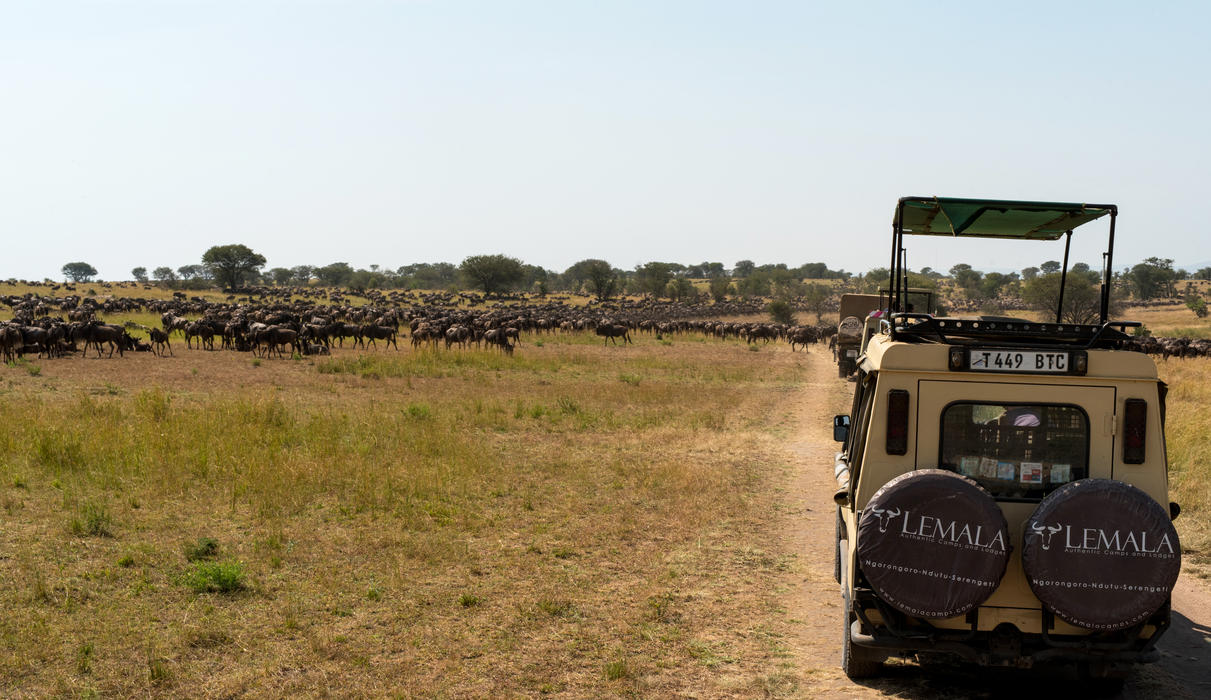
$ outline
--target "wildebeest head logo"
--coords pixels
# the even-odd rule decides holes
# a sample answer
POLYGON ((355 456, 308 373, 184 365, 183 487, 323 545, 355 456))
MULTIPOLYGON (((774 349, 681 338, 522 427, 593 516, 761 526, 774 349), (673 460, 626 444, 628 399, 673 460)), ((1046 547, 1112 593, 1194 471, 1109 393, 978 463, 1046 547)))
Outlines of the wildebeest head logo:
POLYGON ((1049 550, 1052 536, 1063 529, 1063 525, 1058 525, 1052 526, 1039 523, 1031 523, 1030 528, 1031 532, 1039 537, 1042 545, 1042 550, 1049 550))
POLYGON ((898 508, 893 509, 871 508, 870 511, 874 517, 879 521, 879 533, 885 533, 890 522, 895 518, 901 515, 901 510, 898 508))

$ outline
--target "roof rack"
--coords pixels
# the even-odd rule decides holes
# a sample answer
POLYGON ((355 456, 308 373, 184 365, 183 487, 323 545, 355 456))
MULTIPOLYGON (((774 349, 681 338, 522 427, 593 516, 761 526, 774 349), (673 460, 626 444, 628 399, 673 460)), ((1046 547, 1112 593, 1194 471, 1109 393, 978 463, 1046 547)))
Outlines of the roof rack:
POLYGON ((981 319, 939 318, 927 314, 896 312, 889 316, 890 339, 913 342, 935 342, 947 344, 964 344, 993 341, 1003 345, 1028 347, 1061 345, 1092 349, 1115 349, 1124 341, 1133 339, 1126 329, 1142 326, 1140 322, 1124 321, 1110 321, 1099 325, 1038 322, 1009 318, 981 319))

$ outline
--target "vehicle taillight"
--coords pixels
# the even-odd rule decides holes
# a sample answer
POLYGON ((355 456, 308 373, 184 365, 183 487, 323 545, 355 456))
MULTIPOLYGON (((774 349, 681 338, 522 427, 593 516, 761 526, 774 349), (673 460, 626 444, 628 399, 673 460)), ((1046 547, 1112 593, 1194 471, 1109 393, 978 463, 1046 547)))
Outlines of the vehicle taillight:
POLYGON ((894 389, 889 391, 886 442, 886 452, 891 455, 906 455, 908 446, 909 400, 909 392, 905 390, 894 389))
POLYGON ((1124 435, 1123 462, 1127 464, 1142 464, 1145 460, 1147 402, 1142 399, 1126 399, 1124 414, 1124 435))

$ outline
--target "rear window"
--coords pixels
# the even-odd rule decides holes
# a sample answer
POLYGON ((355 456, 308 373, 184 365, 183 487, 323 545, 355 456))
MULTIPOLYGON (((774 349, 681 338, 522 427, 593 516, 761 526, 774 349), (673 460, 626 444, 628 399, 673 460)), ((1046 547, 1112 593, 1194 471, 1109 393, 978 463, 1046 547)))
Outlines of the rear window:
POLYGON ((940 467, 970 477, 978 482, 998 499, 1039 499, 1059 486, 1088 476, 1089 421, 1084 411, 1077 406, 1046 404, 1004 404, 961 402, 948 405, 942 412, 942 421, 940 467))

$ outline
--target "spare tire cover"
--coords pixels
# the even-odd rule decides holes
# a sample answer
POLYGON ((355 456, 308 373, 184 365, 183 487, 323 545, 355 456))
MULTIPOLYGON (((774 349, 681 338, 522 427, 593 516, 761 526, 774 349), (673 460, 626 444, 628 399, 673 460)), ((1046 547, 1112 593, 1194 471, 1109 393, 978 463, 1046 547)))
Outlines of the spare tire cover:
POLYGON ((1143 622, 1164 604, 1176 583, 1180 568, 1180 542, 1167 512, 1160 504, 1138 488, 1122 482, 1105 479, 1085 479, 1069 483, 1045 497, 1023 527, 1022 565, 1033 592, 1051 612, 1073 625, 1094 630, 1121 630, 1143 622))
POLYGON ((944 618, 963 614, 982 603, 995 591, 1004 574, 1010 556, 1009 535, 1006 520, 992 496, 972 480, 949 471, 928 468, 895 477, 876 492, 863 510, 858 526, 857 553, 860 567, 879 597, 901 611, 921 618, 944 618))

